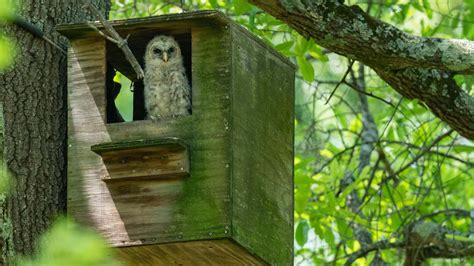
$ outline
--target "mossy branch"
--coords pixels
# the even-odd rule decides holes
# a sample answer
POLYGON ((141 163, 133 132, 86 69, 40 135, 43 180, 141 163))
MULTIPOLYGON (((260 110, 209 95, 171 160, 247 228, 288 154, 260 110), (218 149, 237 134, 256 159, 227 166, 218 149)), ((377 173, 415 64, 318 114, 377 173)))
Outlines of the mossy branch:
POLYGON ((312 39, 318 44, 334 52, 359 61, 370 67, 395 90, 407 98, 411 99, 415 98, 420 100, 428 106, 435 115, 448 124, 462 136, 474 140, 474 98, 457 85, 453 77, 457 74, 474 74, 474 42, 466 40, 455 40, 419 37, 406 33, 391 25, 370 16, 357 6, 345 6, 342 1, 334 0, 308 1, 264 0, 248 0, 252 3, 284 22, 304 36, 312 39))

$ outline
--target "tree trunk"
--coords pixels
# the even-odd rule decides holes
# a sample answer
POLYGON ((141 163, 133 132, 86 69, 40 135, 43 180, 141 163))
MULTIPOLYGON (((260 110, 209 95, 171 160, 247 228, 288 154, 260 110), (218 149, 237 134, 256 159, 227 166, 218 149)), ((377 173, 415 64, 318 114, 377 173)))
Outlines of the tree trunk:
MULTIPOLYGON (((5 264, 17 255, 30 255, 34 253, 37 239, 51 224, 55 218, 66 211, 66 153, 67 114, 66 91, 66 57, 59 51, 44 41, 13 25, 8 25, 5 32, 16 44, 16 58, 14 66, 0 77, 0 107, 3 107, 3 119, 0 113, 0 129, 4 128, 3 146, 0 133, 0 153, 3 147, 3 160, 11 174, 11 183, 10 193, 2 205, 0 216, 1 228, 2 260, 0 264, 5 264)), ((74 0, 64 1, 24 1, 18 9, 19 14, 43 30, 45 35, 66 48, 66 41, 54 29, 57 24, 83 21, 91 18, 90 14, 82 7, 81 1, 74 0)), ((107 9, 106 1, 92 0, 103 11, 107 9)), ((4 194, 0 199, 5 199, 4 194)))

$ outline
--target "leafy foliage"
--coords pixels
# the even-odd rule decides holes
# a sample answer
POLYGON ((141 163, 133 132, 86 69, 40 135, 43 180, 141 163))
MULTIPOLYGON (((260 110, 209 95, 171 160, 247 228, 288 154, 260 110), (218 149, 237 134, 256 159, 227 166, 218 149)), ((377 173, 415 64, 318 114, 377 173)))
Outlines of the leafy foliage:
MULTIPOLYGON (((4 34, 0 33, 0 73, 8 66, 12 64, 13 60, 14 48, 10 41, 4 34)), ((2 7, 0 10, 0 27, 2 27, 2 23, 4 23, 12 17, 12 8, 10 4, 10 1, 6 0, 0 0, 0 6, 2 7)))
POLYGON ((40 265, 59 266, 68 265, 72 266, 89 265, 108 265, 112 266, 116 265, 120 265, 112 256, 112 251, 100 237, 94 232, 88 231, 88 229, 82 228, 72 222, 65 219, 59 219, 49 232, 43 235, 40 241, 38 254, 32 258, 20 258, 17 264, 21 266, 40 265))
MULTIPOLYGON (((296 263, 320 265, 325 263, 344 264, 352 254, 365 248, 369 243, 359 236, 361 230, 367 235, 370 243, 403 241, 405 229, 412 223, 426 219, 457 231, 472 235, 473 220, 450 214, 446 210, 470 210, 474 208, 474 148, 471 142, 454 133, 446 134, 447 126, 434 117, 428 109, 417 101, 408 101, 392 90, 371 70, 320 47, 311 40, 306 39, 284 24, 243 0, 225 1, 194 1, 115 0, 111 18, 128 18, 204 9, 219 9, 297 64, 295 140, 296 149, 295 166, 295 231, 296 263), (376 134, 368 143, 368 134, 376 134)), ((413 34, 433 37, 474 39, 474 0, 426 0, 350 1, 345 4, 356 4, 373 16, 413 34)), ((393 266, 402 262, 401 254, 393 248, 386 248, 355 259, 355 265, 365 265, 379 259, 393 266)), ((473 82, 471 76, 459 76, 456 81, 472 94, 473 82)), ((430 263, 447 264, 474 263, 474 260, 434 260, 430 263)))

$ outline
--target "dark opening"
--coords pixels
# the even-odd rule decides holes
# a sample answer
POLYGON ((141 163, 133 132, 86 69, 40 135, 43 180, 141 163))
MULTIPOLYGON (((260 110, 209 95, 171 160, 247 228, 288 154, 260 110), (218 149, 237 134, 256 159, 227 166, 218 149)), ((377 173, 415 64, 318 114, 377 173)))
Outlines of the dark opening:
MULTIPOLYGON (((107 51, 107 72, 106 89, 107 123, 114 123, 144 120, 146 116, 146 112, 144 104, 144 91, 143 80, 137 80, 136 75, 133 69, 126 59, 122 51, 114 44, 107 41, 106 47, 107 51)), ((189 83, 192 89, 192 54, 191 33, 189 29, 182 29, 166 30, 145 28, 141 29, 134 28, 133 30, 125 31, 119 31, 120 36, 126 36, 130 34, 127 43, 144 70, 144 55, 146 47, 149 41, 158 35, 164 35, 173 36, 178 43, 182 53, 184 66, 189 83)))

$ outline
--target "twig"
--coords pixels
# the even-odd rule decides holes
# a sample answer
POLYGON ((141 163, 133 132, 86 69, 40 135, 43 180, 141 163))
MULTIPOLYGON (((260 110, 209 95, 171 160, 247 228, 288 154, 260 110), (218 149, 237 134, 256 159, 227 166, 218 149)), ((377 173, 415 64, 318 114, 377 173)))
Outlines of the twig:
MULTIPOLYGON (((111 41, 117 45, 121 49, 125 55, 127 60, 131 65, 135 71, 138 79, 142 79, 144 76, 144 72, 140 65, 127 44, 127 40, 122 38, 112 26, 96 8, 91 4, 89 0, 81 0, 84 4, 99 21, 100 21, 108 35, 107 35, 99 30, 94 26, 96 28, 100 35, 111 41), (110 40, 113 39, 114 41, 110 40)), ((92 24, 88 25, 91 26, 92 24)))
POLYGON ((391 102, 384 99, 378 96, 377 96, 370 92, 368 92, 361 90, 354 85, 344 80, 342 83, 357 91, 358 92, 370 97, 372 97, 381 101, 391 106, 391 107, 395 107, 391 102))
POLYGON ((98 29, 96 26, 89 22, 87 22, 87 25, 94 30, 100 35, 113 43, 115 43, 117 46, 119 43, 120 42, 116 40, 109 36, 105 33, 98 29))
POLYGON ((137 4, 137 0, 133 0, 133 8, 135 12, 138 12, 137 4))
POLYGON ((357 259, 367 255, 369 253, 373 251, 389 249, 400 248, 405 246, 406 244, 404 241, 390 242, 387 240, 383 240, 369 245, 357 251, 352 253, 347 256, 348 258, 345 263, 344 265, 353 265, 351 264, 357 260, 357 259))
POLYGON ((46 36, 45 35, 43 31, 23 18, 17 15, 13 17, 13 23, 37 37, 42 39, 50 44, 55 48, 57 49, 65 55, 67 55, 67 54, 66 50, 65 50, 56 43, 46 36))
POLYGON ((439 136, 429 145, 422 149, 410 162, 406 164, 402 167, 396 172, 386 177, 386 180, 390 180, 392 178, 397 176, 408 168, 414 163, 416 162, 427 153, 438 143, 446 137, 447 137, 452 133, 455 131, 451 128, 450 130, 439 136))
POLYGON ((466 210, 462 209, 446 209, 444 210, 436 211, 432 213, 428 214, 422 216, 417 219, 417 222, 442 214, 449 216, 453 216, 470 217, 471 211, 466 210))
POLYGON ((331 93, 325 103, 325 104, 329 104, 328 103, 340 85, 345 82, 345 80, 347 76, 350 72, 354 63, 354 60, 350 60, 350 62, 347 70, 341 80, 336 86, 331 93))

